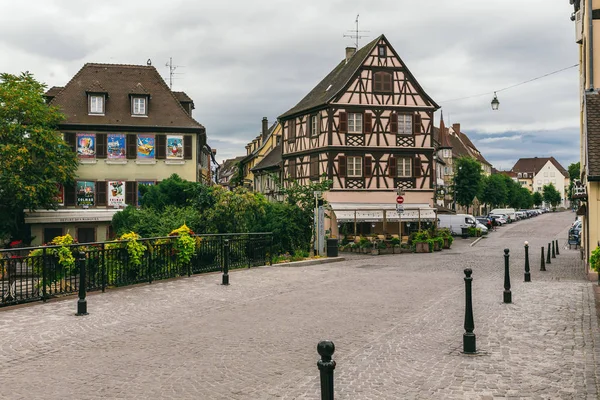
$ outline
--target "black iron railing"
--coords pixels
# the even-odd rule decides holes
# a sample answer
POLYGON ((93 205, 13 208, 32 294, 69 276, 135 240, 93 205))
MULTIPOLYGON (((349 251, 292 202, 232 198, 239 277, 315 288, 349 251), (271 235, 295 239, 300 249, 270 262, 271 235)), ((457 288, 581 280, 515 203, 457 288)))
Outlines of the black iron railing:
POLYGON ((167 237, 140 239, 145 248, 141 256, 132 256, 127 248, 127 242, 114 242, 73 244, 65 247, 53 246, 0 250, 0 307, 15 304, 34 301, 43 301, 52 297, 77 293, 79 289, 80 265, 85 265, 87 291, 104 290, 111 287, 124 286, 202 273, 222 271, 225 260, 225 250, 224 241, 229 239, 229 269, 247 268, 270 264, 272 260, 273 237, 271 233, 253 233, 251 234, 193 235, 195 242, 195 250, 189 262, 182 262, 176 247, 177 237, 167 237), (85 263, 74 262, 81 251, 85 254, 85 263))

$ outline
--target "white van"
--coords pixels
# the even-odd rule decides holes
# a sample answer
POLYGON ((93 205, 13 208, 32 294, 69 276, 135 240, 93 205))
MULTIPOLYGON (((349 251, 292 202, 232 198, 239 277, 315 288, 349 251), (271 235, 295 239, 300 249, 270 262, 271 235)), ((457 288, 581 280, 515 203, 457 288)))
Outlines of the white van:
POLYGON ((476 227, 477 221, 472 215, 466 214, 446 215, 448 214, 438 214, 438 220, 439 222, 438 227, 443 228, 448 228, 452 234, 457 235, 462 235, 462 228, 476 227))
POLYGON ((513 208, 503 208, 499 209, 495 209, 493 210, 488 214, 502 214, 506 215, 510 218, 511 222, 515 222, 517 219, 516 210, 513 208))

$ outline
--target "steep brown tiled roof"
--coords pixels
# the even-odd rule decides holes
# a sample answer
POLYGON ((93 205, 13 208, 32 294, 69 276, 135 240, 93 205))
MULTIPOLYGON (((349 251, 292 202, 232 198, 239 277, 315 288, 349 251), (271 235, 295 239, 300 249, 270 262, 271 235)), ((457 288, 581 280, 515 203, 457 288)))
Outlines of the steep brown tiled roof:
POLYGON ((522 172, 520 173, 533 173, 534 175, 538 173, 549 160, 565 177, 569 177, 568 173, 557 160, 553 157, 535 157, 531 158, 520 158, 515 164, 511 170, 516 173, 522 172))
MULTIPOLYGON (((280 116, 279 118, 284 118, 317 107, 325 105, 334 98, 340 91, 344 89, 354 75, 359 69, 380 40, 384 39, 392 50, 393 48, 383 34, 356 51, 348 62, 344 59, 316 86, 295 106, 280 116)), ((412 75, 404 63, 404 69, 408 76, 412 78, 417 90, 421 90, 426 98, 434 107, 440 108, 422 89, 412 75)))
POLYGON ((280 142, 279 144, 274 147, 255 167, 250 170, 254 172, 263 170, 280 168, 282 160, 282 146, 280 142))
POLYGON ((236 169, 236 167, 239 163, 244 157, 245 156, 239 156, 237 157, 232 159, 228 159, 223 162, 220 168, 219 173, 219 177, 220 179, 231 175, 235 173, 236 169))
POLYGON ((46 97, 54 97, 65 87, 53 86, 45 93, 46 97))
MULTIPOLYGON (((65 124, 114 125, 137 126, 190 128, 204 129, 202 125, 196 121, 184 110, 176 96, 168 87, 154 66, 87 63, 81 69, 62 90, 60 90, 50 102, 51 105, 60 106, 67 119, 65 124), (88 115, 88 101, 86 92, 98 92, 107 94, 104 116, 88 115), (131 116, 130 94, 149 94, 148 117, 135 117, 131 116)), ((55 92, 52 87, 46 95, 55 92)))
POLYGON ((587 132, 586 136, 587 156, 587 180, 600 180, 600 94, 593 92, 586 92, 585 98, 586 114, 586 120, 587 132))
POLYGON ((181 102, 193 102, 193 101, 185 92, 181 91, 173 91, 172 93, 174 94, 177 99, 181 102))

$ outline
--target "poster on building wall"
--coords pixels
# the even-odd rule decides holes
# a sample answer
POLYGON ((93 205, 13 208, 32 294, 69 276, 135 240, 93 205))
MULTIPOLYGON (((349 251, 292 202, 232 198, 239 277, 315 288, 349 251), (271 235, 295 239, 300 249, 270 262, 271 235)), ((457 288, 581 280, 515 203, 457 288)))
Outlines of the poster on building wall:
POLYGON ((77 134, 77 153, 79 158, 95 158, 95 134, 77 134))
POLYGON ((125 206, 125 181, 108 181, 108 207, 118 207, 125 206))
POLYGON ((57 194, 55 198, 55 203, 56 201, 57 205, 64 205, 64 188, 62 184, 56 183, 58 193, 57 194))
POLYGON ((95 182, 91 181, 77 181, 76 187, 77 205, 80 206, 93 206, 95 198, 95 182))
POLYGON ((183 136, 177 135, 178 136, 172 135, 167 135, 167 144, 166 153, 167 159, 183 159, 183 136))
POLYGON ((137 192, 138 190, 137 197, 137 205, 139 206, 141 205, 142 191, 140 188, 143 186, 152 186, 156 184, 154 181, 138 181, 137 184, 137 192))
POLYGON ((107 157, 110 159, 124 159, 126 150, 125 149, 125 134, 107 134, 107 157))
POLYGON ((137 158, 146 159, 153 159, 155 156, 155 135, 137 135, 137 158))

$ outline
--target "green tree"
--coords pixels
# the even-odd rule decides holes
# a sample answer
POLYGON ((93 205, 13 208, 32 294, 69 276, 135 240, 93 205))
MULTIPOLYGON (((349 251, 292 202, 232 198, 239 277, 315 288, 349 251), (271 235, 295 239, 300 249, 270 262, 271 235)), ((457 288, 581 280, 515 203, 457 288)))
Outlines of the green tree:
POLYGON ((45 85, 35 80, 32 74, 26 73, 15 75, 4 73, 0 75, 0 216, 0 236, 10 236, 28 241, 24 227, 24 210, 33 211, 37 209, 56 209, 59 192, 58 184, 71 183, 78 166, 76 154, 68 147, 57 127, 64 117, 56 107, 49 107, 44 99, 45 85))
POLYGON ((552 183, 549 184, 544 186, 543 189, 543 198, 546 203, 551 204, 554 209, 561 201, 561 196, 560 192, 556 189, 552 183))
POLYGON ((541 205, 543 202, 543 197, 541 193, 539 192, 534 192, 532 196, 533 204, 537 207, 541 206, 541 205))
POLYGON ((482 173, 481 172, 481 164, 476 160, 468 156, 464 156, 457 159, 455 166, 456 170, 454 178, 454 189, 456 202, 468 209, 471 205, 474 199, 480 192, 482 173))
POLYGON ((569 199, 572 199, 573 193, 574 181, 580 179, 580 162, 569 164, 568 171, 570 179, 568 190, 568 194, 567 195, 569 199))
POLYGON ((184 180, 175 173, 168 178, 162 181, 158 185, 146 186, 140 186, 140 193, 142 197, 140 202, 143 208, 151 208, 158 211, 162 211, 169 205, 181 207, 188 205, 196 197, 198 192, 197 187, 201 183, 192 182, 184 180))
POLYGON ((483 203, 490 205, 492 209, 500 206, 506 203, 506 201, 508 190, 506 186, 506 183, 502 175, 498 174, 493 174, 487 177, 483 177, 482 182, 480 198, 483 203))

